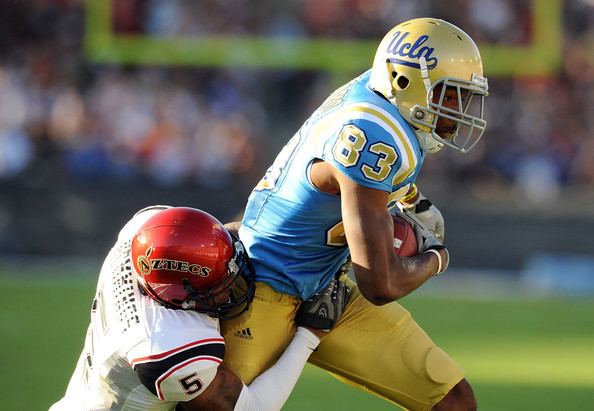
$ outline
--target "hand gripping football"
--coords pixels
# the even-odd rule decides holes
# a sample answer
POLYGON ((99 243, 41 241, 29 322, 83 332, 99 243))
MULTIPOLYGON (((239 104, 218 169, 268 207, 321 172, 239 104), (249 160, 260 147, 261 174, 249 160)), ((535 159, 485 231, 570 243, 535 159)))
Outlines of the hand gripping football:
POLYGON ((414 229, 408 221, 397 215, 392 215, 394 226, 394 248, 397 255, 404 257, 410 257, 418 254, 418 245, 414 229))

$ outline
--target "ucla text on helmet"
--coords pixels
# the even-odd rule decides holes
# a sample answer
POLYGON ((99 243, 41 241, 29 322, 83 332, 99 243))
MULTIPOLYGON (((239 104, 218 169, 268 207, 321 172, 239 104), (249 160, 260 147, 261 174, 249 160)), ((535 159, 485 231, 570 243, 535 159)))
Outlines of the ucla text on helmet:
POLYGON ((410 32, 406 32, 396 31, 392 40, 387 46, 386 53, 402 57, 408 59, 390 58, 387 60, 392 63, 399 64, 419 69, 421 68, 420 64, 411 60, 418 60, 422 57, 426 58, 427 68, 430 70, 436 67, 438 63, 438 59, 432 55, 435 49, 431 47, 423 46, 429 39, 428 35, 424 34, 418 37, 414 42, 405 41, 410 34, 410 32))

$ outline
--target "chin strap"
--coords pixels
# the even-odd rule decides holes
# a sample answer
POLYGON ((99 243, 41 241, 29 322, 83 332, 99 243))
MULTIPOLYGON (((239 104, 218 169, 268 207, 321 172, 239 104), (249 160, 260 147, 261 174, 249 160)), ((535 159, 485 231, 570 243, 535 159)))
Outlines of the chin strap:
MULTIPOLYGON (((422 131, 422 130, 415 129, 415 131, 420 147, 426 152, 431 154, 439 152, 443 148, 443 144, 434 138, 431 132, 422 131)), ((428 102, 432 99, 432 88, 427 65, 426 60, 422 55, 419 60, 421 75, 426 91, 428 102)))
POLYGON ((431 82, 430 80, 428 68, 426 62, 426 60, 422 55, 419 59, 420 70, 421 72, 421 77, 423 81, 426 91, 429 100, 432 98, 431 88, 431 82))
POLYGON ((415 133, 420 146, 422 150, 428 153, 433 154, 439 152, 443 148, 443 144, 438 141, 434 138, 430 132, 426 132, 415 128, 415 133))
MULTIPOLYGON (((426 132, 415 128, 415 132, 421 149, 430 154, 437 153, 443 148, 443 144, 435 139, 430 132, 426 132)), ((398 107, 397 99, 394 93, 388 73, 391 73, 391 64, 389 60, 386 60, 386 65, 385 78, 382 80, 388 83, 384 86, 388 92, 389 91, 387 98, 392 105, 398 107)), ((421 67, 421 76, 428 95, 429 96, 431 88, 431 84, 428 70, 425 58, 420 56, 419 63, 421 67)))
POLYGON ((187 296, 186 300, 181 303, 181 307, 185 310, 190 310, 195 309, 196 305, 196 301, 192 299, 192 298, 195 293, 195 292, 188 279, 187 278, 183 278, 182 283, 183 281, 184 290, 186 291, 187 295, 187 296))

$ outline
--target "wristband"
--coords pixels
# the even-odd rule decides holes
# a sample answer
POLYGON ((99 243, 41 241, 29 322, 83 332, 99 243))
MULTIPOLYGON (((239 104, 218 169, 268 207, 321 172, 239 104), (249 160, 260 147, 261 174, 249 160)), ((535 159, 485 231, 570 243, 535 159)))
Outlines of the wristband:
POLYGON ((438 259, 438 269, 434 276, 436 276, 441 273, 442 269, 443 262, 442 261, 442 257, 438 250, 431 248, 423 252, 426 253, 432 253, 436 255, 438 259))
POLYGON ((418 189, 416 185, 417 184, 413 184, 406 194, 402 197, 400 201, 406 206, 408 203, 409 207, 415 203, 410 201, 415 200, 416 200, 418 193, 418 189))

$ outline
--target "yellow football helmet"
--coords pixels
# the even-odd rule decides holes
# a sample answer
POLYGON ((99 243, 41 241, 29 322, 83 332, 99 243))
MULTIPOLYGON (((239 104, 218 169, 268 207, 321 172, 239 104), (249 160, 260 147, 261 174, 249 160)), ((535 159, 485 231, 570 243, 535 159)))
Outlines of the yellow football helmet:
POLYGON ((431 153, 439 151, 445 145, 465 153, 472 149, 482 137, 487 122, 483 119, 484 109, 484 97, 488 95, 488 81, 483 75, 481 56, 475 43, 466 33, 451 23, 439 19, 429 18, 418 18, 401 23, 388 32, 379 45, 374 59, 370 81, 370 87, 380 93, 396 106, 401 114, 414 128, 421 147, 426 151, 431 153), (442 125, 449 124, 448 128, 442 125))

